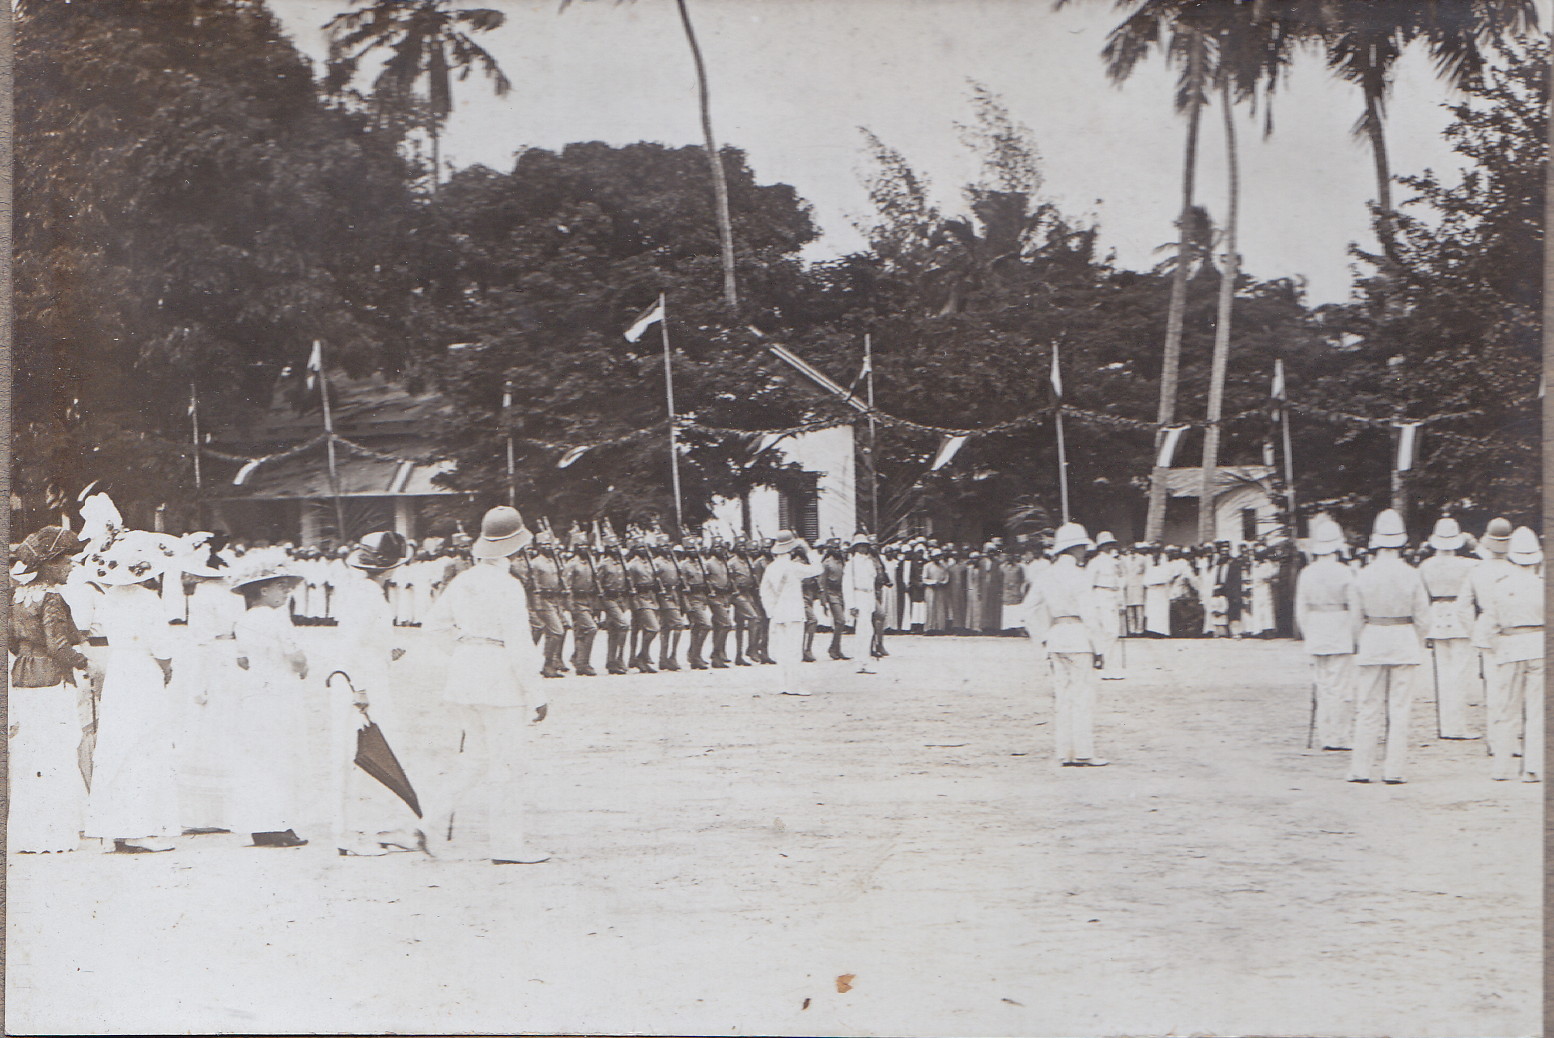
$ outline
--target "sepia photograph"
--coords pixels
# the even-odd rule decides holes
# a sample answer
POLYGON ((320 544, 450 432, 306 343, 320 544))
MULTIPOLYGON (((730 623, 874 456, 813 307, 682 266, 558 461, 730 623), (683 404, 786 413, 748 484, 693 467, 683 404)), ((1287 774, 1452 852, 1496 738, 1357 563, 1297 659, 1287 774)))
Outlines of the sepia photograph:
POLYGON ((1222 1036, 1528 1038, 1544 1033, 1545 413, 1552 0, 10 0, 13 130, 3 1033, 10 1034, 808 1035, 1015 1038, 1222 1036))

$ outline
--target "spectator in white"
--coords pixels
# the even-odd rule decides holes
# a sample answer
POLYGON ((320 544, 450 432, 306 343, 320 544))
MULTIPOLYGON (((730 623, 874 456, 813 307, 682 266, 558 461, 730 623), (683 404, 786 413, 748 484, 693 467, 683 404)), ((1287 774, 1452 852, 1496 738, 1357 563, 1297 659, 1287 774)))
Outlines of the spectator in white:
POLYGON ((1053 675, 1055 708, 1055 756, 1062 766, 1100 767, 1110 762, 1095 755, 1093 723, 1099 682, 1098 668, 1104 660, 1097 654, 1104 637, 1099 607, 1090 574, 1080 564, 1092 545, 1083 526, 1067 522, 1058 529, 1052 549, 1054 563, 1034 579, 1020 610, 1033 642, 1044 648, 1053 675))
POLYGON ((1511 780, 1518 771, 1512 751, 1520 738, 1522 742, 1521 781, 1539 782, 1543 768, 1544 746, 1544 585, 1541 573, 1543 555, 1536 535, 1528 527, 1519 527, 1511 534, 1507 564, 1491 583, 1484 603, 1500 694, 1488 718, 1494 780, 1511 780))
POLYGON ((1370 783, 1376 748, 1385 724, 1386 744, 1382 767, 1383 781, 1389 784, 1403 784, 1411 707, 1420 665, 1425 662, 1423 643, 1429 632, 1430 599, 1419 574, 1402 559, 1399 551, 1408 541, 1403 521, 1397 512, 1387 508, 1377 516, 1370 542, 1374 557, 1355 578, 1363 621, 1356 653, 1356 711, 1353 746, 1348 782, 1370 783))
POLYGON ((1313 662, 1313 724, 1316 745, 1325 751, 1350 749, 1354 707, 1353 672, 1354 654, 1361 621, 1360 605, 1353 572, 1337 558, 1345 543, 1338 525, 1319 516, 1311 524, 1308 549, 1315 559, 1298 574, 1295 595, 1295 617, 1298 631, 1313 662))
POLYGON ((858 673, 869 674, 875 673, 870 664, 871 659, 879 655, 878 648, 882 646, 884 618, 884 601, 880 593, 885 579, 882 566, 875 554, 872 539, 867 533, 859 532, 853 537, 844 572, 843 589, 844 606, 853 628, 853 658, 859 660, 858 673))
POLYGON ((174 571, 164 576, 164 583, 177 579, 186 588, 187 620, 183 650, 178 653, 172 686, 181 716, 177 736, 177 771, 181 825, 186 832, 230 831, 228 803, 232 790, 230 742, 234 723, 235 694, 242 676, 236 665, 234 628, 244 612, 242 599, 232 593, 226 579, 231 573, 231 561, 221 552, 226 537, 201 533, 184 538, 191 550, 174 571))
MULTIPOLYGON (((443 691, 442 715, 450 722, 445 752, 452 762, 451 784, 440 810, 432 814, 431 852, 440 857, 489 860, 496 864, 532 864, 549 860, 549 854, 533 849, 526 836, 525 815, 530 695, 536 690, 543 659, 530 634, 527 597, 522 584, 510 571, 510 559, 534 540, 517 509, 501 505, 485 513, 481 536, 470 549, 475 565, 451 580, 426 619, 425 629, 453 639, 443 691)), ((535 722, 545 719, 547 705, 534 707, 535 722)))
POLYGON ((1174 585, 1183 577, 1183 563, 1160 546, 1152 546, 1149 562, 1143 573, 1144 599, 1144 634, 1156 637, 1169 637, 1171 633, 1171 603, 1174 585))
POLYGON ((1119 680, 1123 678, 1119 645, 1123 624, 1123 590, 1124 578, 1119 558, 1120 545, 1110 532, 1102 531, 1095 540, 1096 554, 1085 568, 1091 573, 1096 598, 1100 629, 1100 641, 1097 645, 1097 655, 1105 662, 1100 671, 1102 680, 1119 680))
POLYGON ((330 684, 329 706, 335 773, 338 786, 334 800, 334 826, 338 852, 343 855, 374 856, 424 845, 424 837, 410 823, 401 821, 406 807, 354 765, 356 734, 364 722, 372 694, 387 701, 392 677, 391 664, 404 656, 403 628, 396 626, 386 585, 392 574, 409 560, 412 551, 404 537, 392 531, 379 531, 362 536, 345 559, 351 575, 342 579, 334 594, 339 606, 338 643, 344 650, 335 666, 350 678, 349 692, 343 681, 330 684))
POLYGON ((1443 516, 1436 524, 1428 543, 1433 553, 1417 567, 1431 601, 1430 639, 1426 642, 1431 654, 1439 736, 1449 739, 1474 739, 1467 720, 1467 705, 1479 686, 1477 662, 1470 638, 1470 628, 1462 613, 1461 600, 1475 563, 1459 553, 1466 539, 1456 520, 1443 516))
POLYGON ((104 850, 130 853, 173 850, 172 837, 179 832, 173 737, 176 713, 167 685, 173 674, 170 630, 153 582, 183 549, 175 539, 147 532, 123 530, 83 558, 85 578, 106 589, 96 608, 95 624, 108 639, 108 654, 101 695, 85 835, 102 839, 104 850))
POLYGON ((809 546, 790 531, 780 530, 770 550, 774 558, 762 575, 760 587, 761 602, 770 622, 769 653, 777 662, 779 692, 786 695, 807 696, 812 693, 800 688, 796 680, 803 654, 803 638, 807 612, 802 585, 804 580, 818 576, 822 570, 820 563, 811 561, 809 546))

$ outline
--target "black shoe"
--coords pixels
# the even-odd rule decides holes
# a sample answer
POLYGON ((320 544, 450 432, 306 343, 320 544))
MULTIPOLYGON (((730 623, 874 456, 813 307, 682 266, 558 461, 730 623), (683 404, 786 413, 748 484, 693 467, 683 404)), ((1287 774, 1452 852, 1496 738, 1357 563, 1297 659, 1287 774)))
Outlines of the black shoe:
POLYGON ((703 661, 690 661, 689 666, 691 670, 705 670, 709 669, 708 664, 703 661))
POLYGON ((640 661, 633 665, 640 672, 644 674, 650 674, 657 673, 656 669, 649 663, 645 661, 640 661))
POLYGON ((677 660, 671 658, 666 660, 661 660, 659 666, 660 670, 669 671, 679 671, 681 668, 677 660))
POLYGON ((577 676, 597 676, 597 672, 590 666, 579 666, 574 669, 577 676))
POLYGON ((608 667, 606 672, 610 675, 625 675, 629 673, 628 669, 624 667, 608 667))
POLYGON ((776 660, 767 657, 758 661, 763 665, 776 665, 776 660))
POLYGON ((306 846, 308 841, 297 836, 293 830, 289 829, 283 832, 265 832, 252 834, 253 846, 260 847, 278 847, 282 848, 306 846))
POLYGON ((715 661, 710 664, 713 669, 728 669, 730 665, 727 661, 715 661))
POLYGON ((816 662, 815 657, 810 653, 805 653, 802 658, 802 661, 807 663, 816 662))
POLYGON ((845 661, 852 659, 849 656, 840 654, 831 654, 831 659, 839 661, 845 661))
POLYGON ((741 657, 733 659, 733 664, 736 666, 750 666, 751 662, 741 657))

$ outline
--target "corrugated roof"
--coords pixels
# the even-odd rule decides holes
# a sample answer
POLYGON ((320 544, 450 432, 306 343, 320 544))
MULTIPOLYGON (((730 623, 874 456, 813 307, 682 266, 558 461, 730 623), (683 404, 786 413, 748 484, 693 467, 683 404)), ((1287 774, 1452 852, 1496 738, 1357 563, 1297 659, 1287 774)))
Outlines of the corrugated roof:
MULTIPOLYGON (((1216 495, 1241 486, 1256 484, 1267 490, 1267 480, 1274 472, 1273 467, 1258 465, 1224 466, 1216 469, 1215 490, 1216 495)), ((1168 495, 1172 497, 1199 497, 1203 475, 1202 467, 1182 467, 1167 470, 1166 482, 1168 495)))
MULTIPOLYGON (((425 441, 433 419, 452 412, 451 404, 438 393, 410 394, 403 385, 378 374, 356 379, 332 372, 328 378, 333 422, 337 434, 352 439, 373 439, 385 436, 415 436, 425 441)), ((323 432, 322 410, 315 398, 310 410, 296 411, 291 404, 295 384, 276 387, 269 409, 251 424, 241 427, 224 422, 214 415, 210 424, 215 442, 226 444, 280 444, 302 442, 323 432)))
MULTIPOLYGON (((451 462, 425 463, 367 458, 341 450, 336 453, 341 497, 424 496, 457 493, 432 481, 434 476, 451 468, 451 462)), ((325 446, 320 445, 306 453, 262 465, 252 472, 242 485, 225 484, 218 494, 225 499, 328 499, 331 495, 325 446)))

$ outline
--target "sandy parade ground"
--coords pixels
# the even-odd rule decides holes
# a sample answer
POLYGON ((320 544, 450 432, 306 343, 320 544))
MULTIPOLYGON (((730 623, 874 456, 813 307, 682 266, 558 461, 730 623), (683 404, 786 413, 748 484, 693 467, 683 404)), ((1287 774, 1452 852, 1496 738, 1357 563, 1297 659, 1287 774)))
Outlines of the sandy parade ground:
MULTIPOLYGON (((813 664, 813 698, 774 695, 774 667, 545 681, 551 711, 533 741, 534 840, 556 856, 537 866, 438 861, 418 852, 341 858, 321 826, 303 849, 246 849, 247 835, 190 835, 165 855, 9 855, 6 1031, 10 1033, 562 1032, 691 1034, 1098 1035, 1126 1034, 1533 1035, 1540 1029, 1542 786, 1492 782, 1482 741, 1438 742, 1432 709, 1416 708, 1407 785, 1346 784, 1346 753, 1305 750, 1310 691, 1307 658, 1294 642, 1128 641, 1128 680, 1104 683, 1097 724, 1106 769, 1058 768, 1051 757, 1051 693, 1021 638, 898 638, 873 677, 842 661, 813 664)), ((433 693, 442 647, 414 631, 393 691, 374 690, 373 710, 426 801, 436 798, 438 763, 424 750, 440 722, 433 693)), ((384 793, 372 805, 397 824, 415 821, 384 793)), ((309 650, 322 660, 334 631, 306 629, 309 650)))

